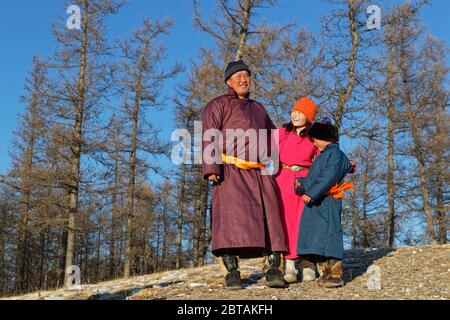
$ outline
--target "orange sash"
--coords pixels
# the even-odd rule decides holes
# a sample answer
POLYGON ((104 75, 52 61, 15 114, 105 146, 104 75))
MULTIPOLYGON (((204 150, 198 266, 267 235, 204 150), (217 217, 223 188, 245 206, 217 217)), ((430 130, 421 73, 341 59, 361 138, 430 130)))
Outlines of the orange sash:
POLYGON ((340 187, 338 184, 337 184, 330 189, 330 190, 325 193, 325 195, 332 195, 334 199, 339 199, 343 198, 344 194, 344 191, 351 190, 355 189, 354 188, 354 185, 355 184, 344 181, 340 187))
POLYGON ((249 161, 245 160, 223 154, 222 155, 222 161, 227 164, 232 164, 239 168, 243 170, 257 169, 261 169, 266 167, 266 165, 262 163, 254 162, 249 161))

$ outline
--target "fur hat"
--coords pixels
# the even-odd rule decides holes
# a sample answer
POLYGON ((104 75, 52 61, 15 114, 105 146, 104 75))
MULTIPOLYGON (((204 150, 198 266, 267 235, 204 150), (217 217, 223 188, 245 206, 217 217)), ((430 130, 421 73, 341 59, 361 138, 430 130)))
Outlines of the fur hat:
POLYGON ((246 70, 251 76, 251 72, 248 65, 243 62, 242 60, 237 60, 239 61, 233 61, 229 63, 228 64, 225 70, 224 79, 225 77, 225 82, 234 74, 240 71, 246 70))
POLYGON ((338 128, 332 124, 332 123, 330 119, 331 118, 325 117, 320 121, 322 122, 316 122, 310 127, 308 131, 308 135, 312 138, 313 138, 334 143, 339 141, 339 137, 338 128))

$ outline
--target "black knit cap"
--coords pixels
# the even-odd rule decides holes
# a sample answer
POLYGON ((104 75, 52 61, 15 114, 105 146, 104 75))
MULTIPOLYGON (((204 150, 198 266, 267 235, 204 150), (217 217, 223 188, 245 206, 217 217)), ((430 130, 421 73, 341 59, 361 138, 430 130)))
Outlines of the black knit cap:
POLYGON ((332 124, 330 119, 328 118, 324 118, 321 122, 317 122, 313 123, 309 129, 308 134, 311 138, 315 138, 320 140, 327 141, 333 143, 335 143, 339 141, 339 137, 338 128, 332 124))
POLYGON ((240 71, 246 70, 251 76, 251 72, 247 64, 246 64, 241 60, 237 60, 239 61, 235 61, 229 62, 225 70, 225 82, 234 74, 240 71))

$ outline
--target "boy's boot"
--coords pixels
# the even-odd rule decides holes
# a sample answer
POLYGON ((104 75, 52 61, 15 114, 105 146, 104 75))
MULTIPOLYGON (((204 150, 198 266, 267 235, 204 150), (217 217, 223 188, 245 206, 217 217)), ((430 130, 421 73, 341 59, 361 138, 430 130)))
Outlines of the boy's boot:
POLYGON ((287 286, 285 281, 284 280, 282 272, 280 270, 281 263, 282 257, 281 259, 281 254, 277 253, 274 253, 269 256, 269 268, 266 273, 266 278, 267 286, 273 288, 286 288, 287 286))
POLYGON ((299 262, 300 269, 302 273, 302 281, 313 281, 316 279, 315 264, 307 259, 302 257, 299 262))
POLYGON ((242 289, 241 285, 242 281, 241 282, 240 272, 238 269, 238 258, 235 256, 232 256, 226 255, 222 257, 223 261, 225 267, 228 272, 225 278, 225 284, 228 289, 242 289))
POLYGON ((288 283, 296 283, 297 281, 297 272, 296 265, 295 267, 296 261, 294 260, 287 259, 285 260, 284 261, 285 266, 284 271, 284 280, 288 283))
POLYGON ((329 260, 320 264, 323 268, 323 274, 319 280, 319 284, 324 287, 329 288, 333 288, 340 287, 344 285, 343 278, 342 261, 333 259, 329 260))

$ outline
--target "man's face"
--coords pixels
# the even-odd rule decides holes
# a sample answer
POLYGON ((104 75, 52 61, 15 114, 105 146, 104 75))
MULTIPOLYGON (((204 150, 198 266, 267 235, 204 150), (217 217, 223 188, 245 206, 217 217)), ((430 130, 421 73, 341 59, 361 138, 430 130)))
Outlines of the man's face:
POLYGON ((313 137, 314 144, 316 147, 317 148, 322 152, 331 142, 326 141, 314 138, 313 137))
POLYGON ((247 71, 243 70, 236 73, 231 76, 227 81, 228 86, 230 86, 237 93, 240 98, 244 98, 248 93, 250 89, 251 79, 250 75, 247 71))

